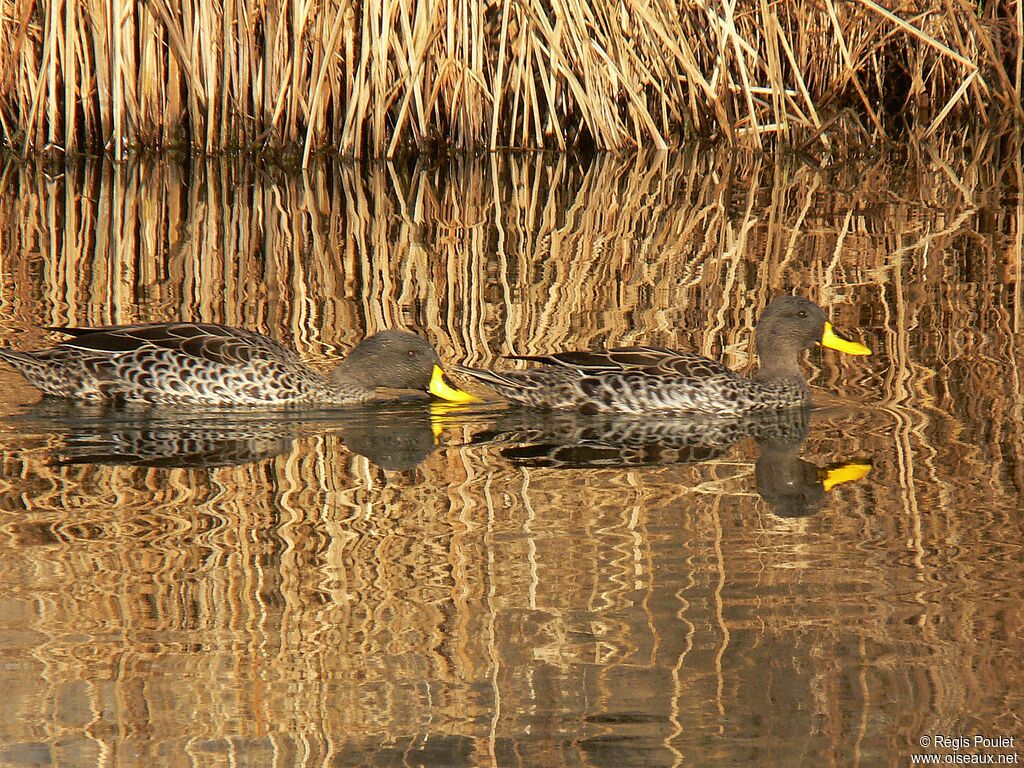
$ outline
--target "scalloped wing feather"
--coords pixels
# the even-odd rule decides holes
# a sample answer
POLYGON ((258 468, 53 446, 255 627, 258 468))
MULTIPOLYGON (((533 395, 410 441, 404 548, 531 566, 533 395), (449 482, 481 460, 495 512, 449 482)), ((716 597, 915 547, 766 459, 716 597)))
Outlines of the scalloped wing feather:
POLYGON ((155 347, 180 353, 197 360, 226 366, 247 365, 255 361, 277 362, 289 365, 301 363, 296 353, 262 335, 248 331, 215 324, 159 323, 91 328, 54 328, 50 329, 73 335, 72 339, 65 341, 56 348, 72 349, 97 353, 101 356, 113 356, 155 347))
POLYGON ((622 372, 638 371, 650 376, 681 376, 689 378, 703 378, 719 375, 737 375, 722 364, 698 354, 683 352, 661 347, 638 346, 597 351, 571 351, 545 355, 511 356, 511 358, 577 370, 582 374, 594 374, 604 372, 622 372))

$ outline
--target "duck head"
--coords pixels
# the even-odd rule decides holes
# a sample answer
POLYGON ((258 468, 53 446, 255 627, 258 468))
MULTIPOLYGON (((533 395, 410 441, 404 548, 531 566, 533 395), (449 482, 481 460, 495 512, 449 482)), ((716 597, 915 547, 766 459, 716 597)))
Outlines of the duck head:
POLYGON ((849 354, 858 355, 871 355, 867 347, 844 336, 828 321, 824 311, 818 306, 805 298, 794 296, 783 296, 773 299, 761 315, 756 326, 756 344, 760 362, 759 379, 767 379, 785 376, 801 376, 799 369, 799 353, 818 344, 849 354))
POLYGON ((368 337, 355 347, 343 363, 334 370, 333 377, 356 382, 368 388, 415 389, 428 392, 438 398, 457 403, 477 402, 479 398, 454 387, 447 382, 437 354, 428 342, 420 336, 402 331, 385 331, 368 337))

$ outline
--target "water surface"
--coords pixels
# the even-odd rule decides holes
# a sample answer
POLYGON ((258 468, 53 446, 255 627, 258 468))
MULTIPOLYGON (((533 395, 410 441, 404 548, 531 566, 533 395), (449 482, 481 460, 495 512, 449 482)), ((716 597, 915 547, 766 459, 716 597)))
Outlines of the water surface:
POLYGON ((0 367, 0 655, 7 700, 0 722, 0 765, 409 766, 909 765, 923 735, 1024 737, 1021 624, 1024 589, 1022 310, 1022 165, 986 145, 845 163, 732 155, 706 148, 629 160, 499 156, 438 166, 321 167, 302 177, 235 164, 79 166, 60 172, 10 164, 0 178, 0 340, 25 350, 59 339, 41 327, 180 319, 225 322, 269 333, 320 365, 378 329, 403 326, 427 335, 447 361, 491 366, 503 355, 642 342, 698 350, 746 371, 753 365, 752 322, 771 295, 793 290, 826 305, 834 322, 876 351, 869 359, 816 350, 806 362, 818 409, 786 422, 696 429, 684 420, 598 421, 510 411, 496 404, 444 409, 410 398, 382 408, 307 412, 127 412, 46 404, 7 366, 0 367))

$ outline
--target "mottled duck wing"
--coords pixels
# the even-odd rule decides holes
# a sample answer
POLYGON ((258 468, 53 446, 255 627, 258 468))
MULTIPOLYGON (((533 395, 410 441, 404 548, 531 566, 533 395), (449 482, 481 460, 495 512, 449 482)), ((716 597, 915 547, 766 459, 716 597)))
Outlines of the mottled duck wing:
MULTIPOLYGON (((567 351, 541 355, 511 355, 506 358, 539 363, 543 365, 572 369, 584 373, 595 373, 603 371, 616 371, 622 369, 622 363, 615 360, 612 356, 615 351, 567 351)), ((628 350, 617 350, 622 353, 628 350)))
POLYGON ((174 351, 197 361, 227 366, 245 366, 257 361, 264 361, 292 365, 300 363, 297 354, 259 333, 216 324, 178 323, 158 323, 87 328, 69 328, 55 327, 49 329, 73 336, 58 347, 103 356, 111 356, 157 348, 174 351))
POLYGON ((649 364, 640 367, 641 372, 651 376, 698 381, 722 377, 730 378, 739 377, 736 373, 721 363, 698 354, 662 348, 645 348, 648 352, 649 364))
POLYGON ((510 356, 514 359, 526 360, 546 365, 573 369, 584 375, 595 375, 603 373, 627 373, 634 372, 652 376, 662 376, 695 379, 707 378, 720 375, 736 375, 722 364, 700 355, 654 346, 637 346, 597 351, 570 351, 544 355, 510 356))

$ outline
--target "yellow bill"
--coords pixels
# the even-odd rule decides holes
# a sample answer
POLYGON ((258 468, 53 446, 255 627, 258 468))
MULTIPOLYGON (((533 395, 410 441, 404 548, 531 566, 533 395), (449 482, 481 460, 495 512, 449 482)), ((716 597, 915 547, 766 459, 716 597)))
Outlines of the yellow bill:
POLYGON ((859 480, 866 476, 872 468, 871 464, 856 462, 850 462, 837 467, 819 470, 825 492, 830 492, 835 486, 846 482, 850 482, 859 480))
POLYGON ((844 337, 836 331, 830 322, 826 322, 824 332, 820 344, 823 346, 853 355, 871 355, 870 349, 861 343, 853 341, 844 337))
POLYGON ((436 397, 454 403, 466 403, 479 402, 480 398, 453 387, 446 381, 442 370, 439 366, 435 365, 433 369, 432 377, 429 386, 429 392, 436 397))

